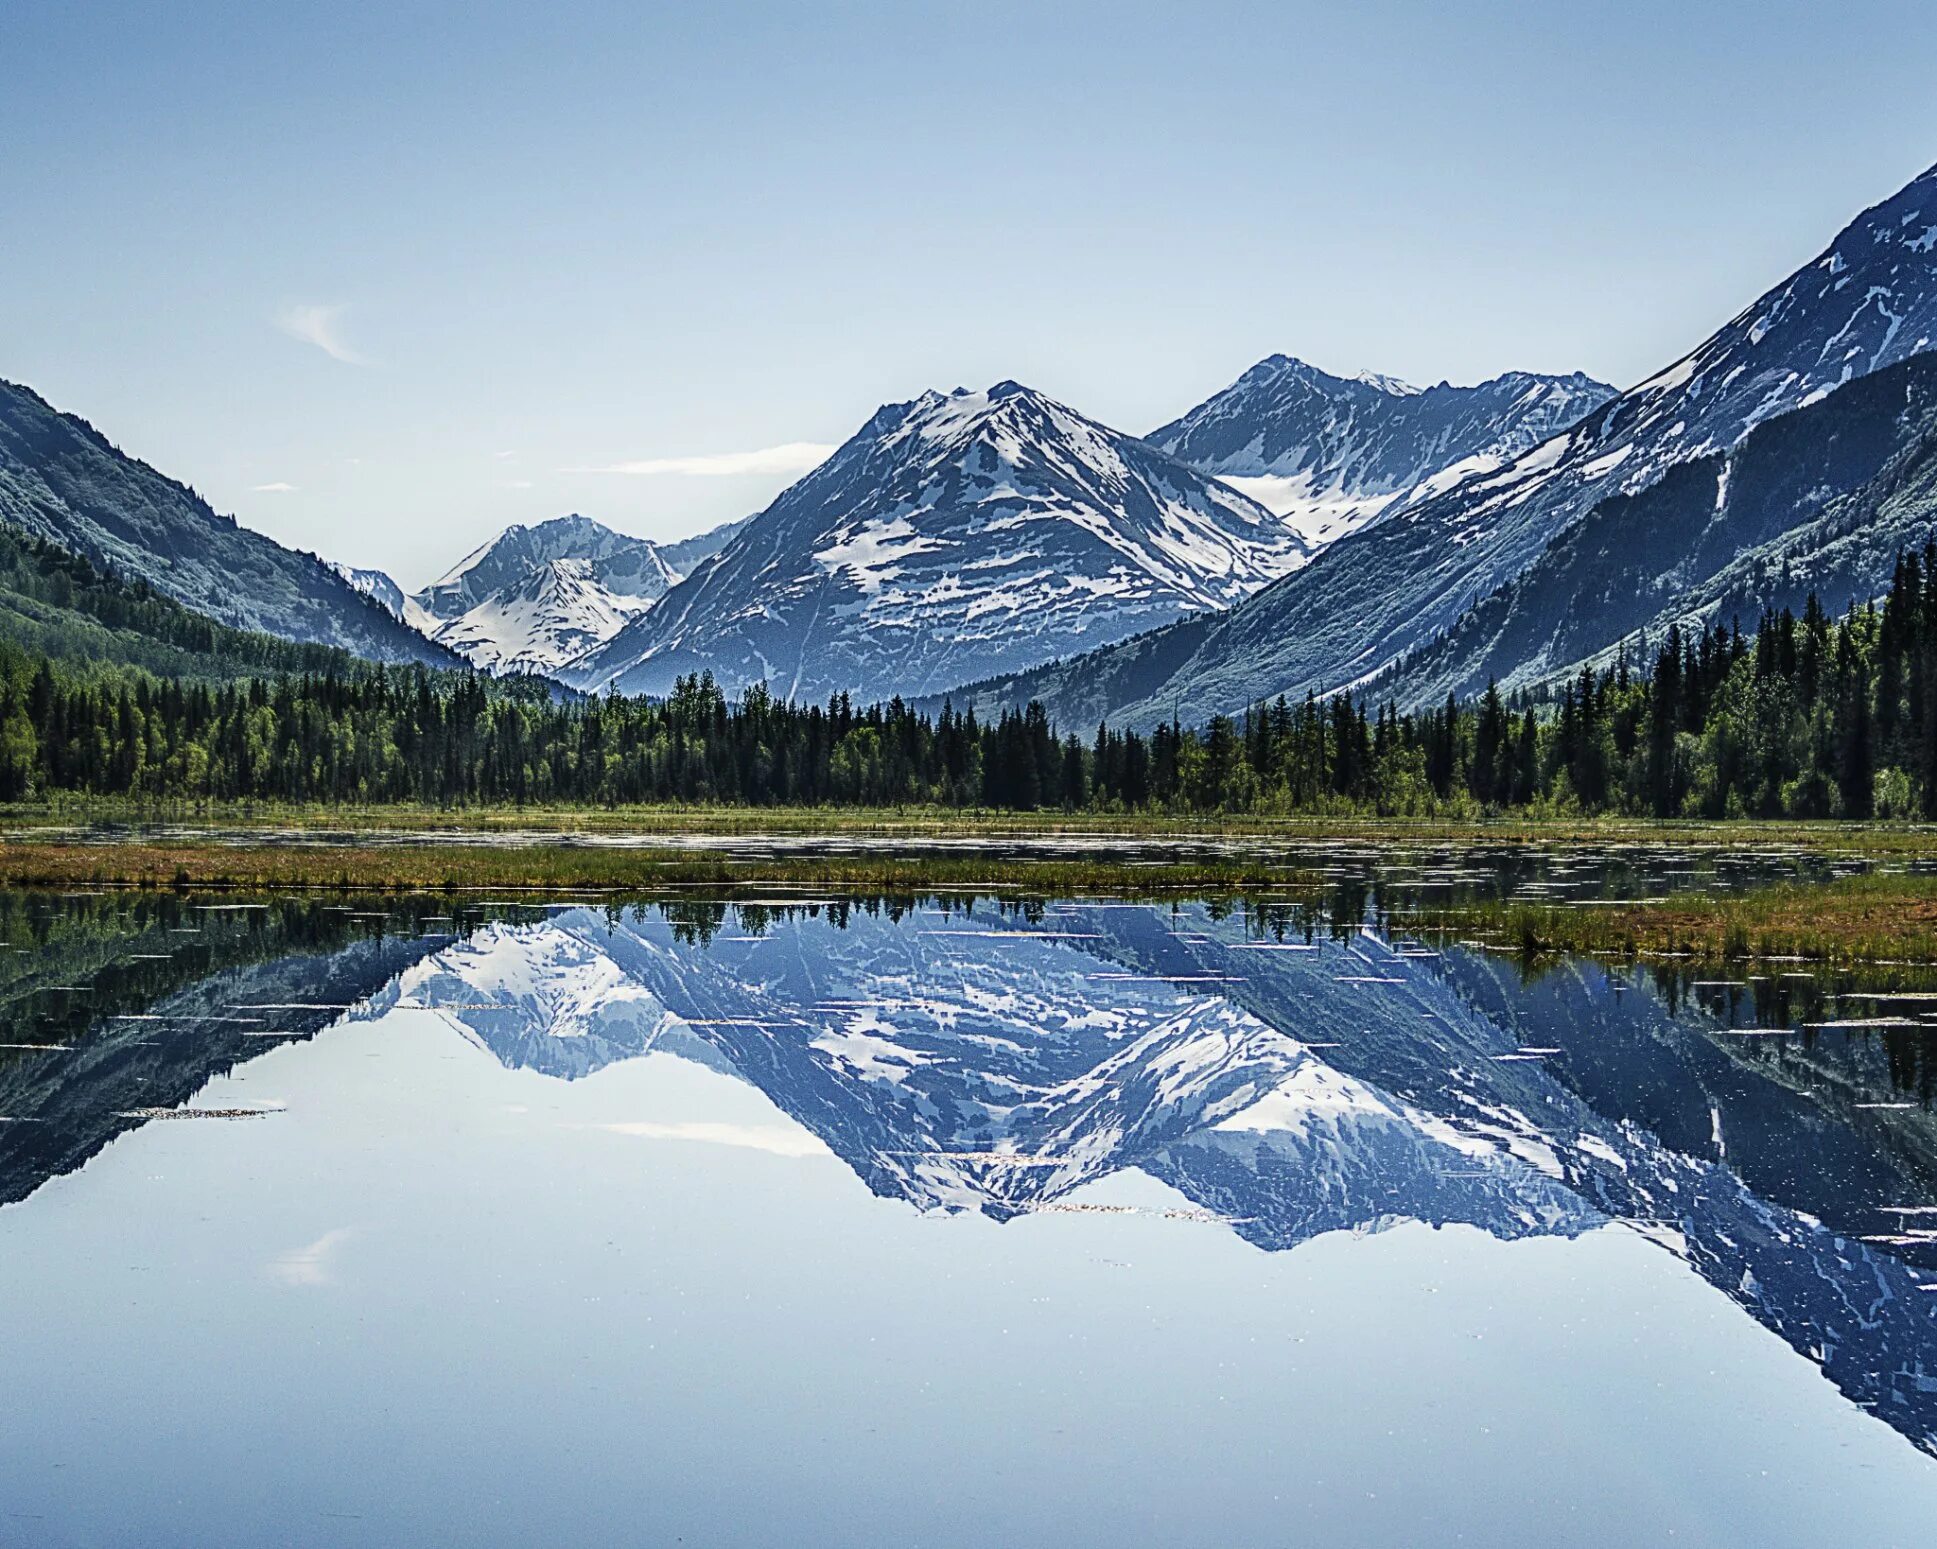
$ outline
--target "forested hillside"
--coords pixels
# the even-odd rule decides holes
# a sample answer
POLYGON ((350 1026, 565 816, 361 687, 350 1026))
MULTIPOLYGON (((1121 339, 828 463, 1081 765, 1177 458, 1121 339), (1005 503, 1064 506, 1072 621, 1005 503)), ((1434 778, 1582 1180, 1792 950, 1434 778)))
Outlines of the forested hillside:
POLYGON ((0 520, 151 586, 224 623, 302 641, 341 646, 373 659, 455 666, 456 658, 364 596, 316 556, 290 549, 215 512, 194 490, 121 451, 84 419, 57 410, 25 386, 0 381, 0 520))
POLYGON ((229 678, 264 673, 345 669, 356 659, 339 648, 290 642, 277 637, 225 627, 155 591, 144 581, 127 582, 98 568, 86 558, 0 523, 0 636, 29 651, 69 663, 91 662, 138 667, 163 676, 229 678))

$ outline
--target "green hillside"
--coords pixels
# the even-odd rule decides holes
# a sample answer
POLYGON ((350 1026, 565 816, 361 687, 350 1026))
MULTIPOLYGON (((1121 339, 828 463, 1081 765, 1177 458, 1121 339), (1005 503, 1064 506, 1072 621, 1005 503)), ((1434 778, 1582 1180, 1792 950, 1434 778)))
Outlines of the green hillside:
POLYGON ((226 627, 155 591, 143 581, 130 582, 103 571, 87 559, 0 522, 0 638, 36 655, 67 663, 139 667, 160 677, 223 680, 268 674, 347 671, 357 660, 347 652, 333 647, 292 643, 272 636, 226 627))

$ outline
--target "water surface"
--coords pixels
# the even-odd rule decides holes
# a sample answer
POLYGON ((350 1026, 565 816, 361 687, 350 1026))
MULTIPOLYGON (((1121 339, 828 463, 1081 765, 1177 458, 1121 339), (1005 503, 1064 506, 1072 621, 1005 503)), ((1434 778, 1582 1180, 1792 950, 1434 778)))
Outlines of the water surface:
POLYGON ((810 898, 658 903, 0 895, 0 1268, 11 1420, 0 1458, 0 1544, 1529 1544, 1928 1542, 1937 1481, 1937 1147, 1930 1106, 1936 988, 1900 971, 1847 976, 1776 964, 1756 976, 1516 962, 1379 928, 1404 881, 1353 871, 1322 911, 1271 898, 1190 903, 810 898))

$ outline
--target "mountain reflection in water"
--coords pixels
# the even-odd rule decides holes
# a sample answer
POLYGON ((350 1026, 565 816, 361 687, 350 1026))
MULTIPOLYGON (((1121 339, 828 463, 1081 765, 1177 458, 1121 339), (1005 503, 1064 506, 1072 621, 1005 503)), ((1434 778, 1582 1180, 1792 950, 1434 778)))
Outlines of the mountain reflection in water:
POLYGON ((1131 1168, 1175 1190, 1174 1212, 1212 1220, 1260 1249, 1287 1251, 1322 1233, 1464 1223, 1500 1239, 1572 1237, 1617 1221, 1644 1235, 1818 1367, 1843 1395, 1931 1453, 1937 1440, 1937 1155, 1926 991, 1780 969, 1728 982, 1570 961, 1538 971, 1458 945, 1429 946, 1282 906, 1050 901, 1024 909, 943 899, 504 907, 444 918, 430 900, 362 906, 130 897, 52 901, 11 894, 0 911, 10 941, 0 1098, 0 1199, 28 1211, 41 1184, 85 1166, 108 1142, 271 1048, 412 1008, 431 1009, 503 1065, 569 1081, 650 1053, 675 1055, 748 1082, 880 1195, 935 1213, 974 1211, 999 1221, 1046 1210, 1134 1209, 1071 1198, 1084 1186, 1131 1168))

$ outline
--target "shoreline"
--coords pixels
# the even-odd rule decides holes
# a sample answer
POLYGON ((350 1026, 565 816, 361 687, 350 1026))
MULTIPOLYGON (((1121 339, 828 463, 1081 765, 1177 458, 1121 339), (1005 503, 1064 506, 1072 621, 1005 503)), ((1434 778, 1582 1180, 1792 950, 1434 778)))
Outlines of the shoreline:
MULTIPOLYGON (((1333 884, 1310 849, 1266 842, 1169 859, 1108 852, 1110 840, 1155 842, 1155 834, 1098 835, 1100 854, 1069 854, 1068 842, 1086 829, 1036 834, 1063 844, 1027 854, 1026 835, 955 831, 949 838, 1018 839, 1025 847, 878 853, 839 841, 869 836, 850 830, 820 832, 831 847, 768 855, 685 845, 648 846, 590 843, 422 842, 410 836, 362 845, 312 841, 285 829, 272 844, 244 832, 223 840, 76 839, 10 836, 0 847, 0 886, 35 890, 96 888, 229 892, 280 890, 370 894, 571 891, 618 901, 647 894, 708 892, 725 899, 764 889, 815 889, 854 896, 970 892, 997 898, 1097 894, 1150 899, 1216 897, 1322 909, 1333 884)), ((1937 877, 1890 869, 1812 882, 1777 881, 1731 893, 1681 892, 1655 900, 1609 906, 1507 898, 1463 903, 1393 902, 1388 919, 1397 931, 1466 940, 1527 960, 1567 953, 1622 959, 1679 955, 1720 962, 1789 957, 1827 963, 1884 962, 1937 964, 1937 877)), ((1791 846, 1899 861, 1937 852, 1937 831, 1820 827, 1813 846, 1768 826, 1693 826, 1652 832, 1658 845, 1746 847, 1782 836, 1791 846)), ((1447 830, 1359 828, 1305 838, 1444 844, 1486 842, 1592 844, 1575 826, 1512 837, 1493 830, 1482 841, 1447 830)), ((1595 835, 1604 845, 1645 842, 1626 827, 1595 835)), ((1181 844, 1247 836, 1191 831, 1170 835, 1181 844)))
POLYGON ((1290 842, 1403 840, 1412 843, 1691 845, 1782 845, 1810 849, 1937 857, 1937 823, 1774 819, 1713 820, 1506 814, 1490 817, 1384 817, 1344 814, 1185 814, 928 808, 776 808, 720 806, 586 808, 566 806, 475 807, 277 805, 260 803, 142 804, 86 798, 55 803, 0 804, 0 830, 19 843, 37 835, 87 833, 103 840, 180 830, 188 843, 197 832, 275 836, 409 833, 603 840, 650 837, 745 838, 919 837, 954 840, 1079 838, 1187 842, 1278 839, 1290 842))

